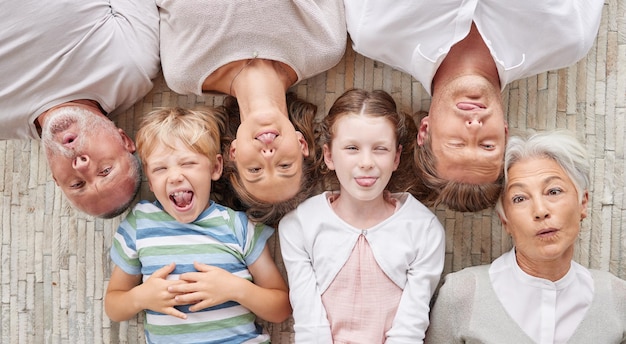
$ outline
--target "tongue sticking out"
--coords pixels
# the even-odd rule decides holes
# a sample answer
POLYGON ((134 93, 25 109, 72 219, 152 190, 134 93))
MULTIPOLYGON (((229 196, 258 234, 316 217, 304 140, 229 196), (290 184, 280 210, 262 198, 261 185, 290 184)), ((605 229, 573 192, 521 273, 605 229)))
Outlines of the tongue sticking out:
POLYGON ((255 139, 257 139, 264 143, 265 144, 269 144, 273 142, 277 135, 274 133, 265 133, 260 135, 255 139))
POLYGON ((193 194, 191 191, 180 191, 182 192, 177 192, 170 195, 170 199, 174 202, 177 207, 181 207, 182 208, 188 206, 192 200, 193 194))
POLYGON ((372 177, 362 177, 360 178, 356 178, 356 181, 358 185, 364 187, 368 187, 374 185, 377 179, 372 177))
POLYGON ((470 111, 482 109, 484 107, 479 104, 474 103, 470 102, 461 102, 457 104, 457 108, 461 110, 465 110, 470 111))

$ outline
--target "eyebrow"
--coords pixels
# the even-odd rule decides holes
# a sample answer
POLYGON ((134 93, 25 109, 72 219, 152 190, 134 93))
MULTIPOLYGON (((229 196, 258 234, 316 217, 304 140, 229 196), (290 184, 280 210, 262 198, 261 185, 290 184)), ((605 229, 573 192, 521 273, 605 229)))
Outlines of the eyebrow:
MULTIPOLYGON (((549 176, 541 181, 544 185, 547 184, 556 179, 557 180, 563 180, 561 177, 557 176, 549 176)), ((512 184, 506 187, 506 191, 508 191, 514 187, 518 187, 523 188, 527 186, 527 184, 519 182, 515 182, 517 183, 512 183, 512 184)))
MULTIPOLYGON (((296 175, 298 171, 297 172, 297 168, 293 173, 286 174, 280 173, 277 174, 278 177, 285 178, 285 179, 290 178, 296 175)), ((264 176, 260 176, 260 177, 252 179, 246 179, 247 182, 252 184, 257 183, 261 181, 265 178, 264 176)))

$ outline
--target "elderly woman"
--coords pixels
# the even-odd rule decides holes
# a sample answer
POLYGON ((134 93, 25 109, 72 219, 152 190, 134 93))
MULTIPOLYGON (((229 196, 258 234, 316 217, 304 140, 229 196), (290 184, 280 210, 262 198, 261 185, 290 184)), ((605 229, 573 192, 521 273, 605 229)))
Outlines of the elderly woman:
POLYGON ((508 144, 505 156, 505 186, 496 208, 505 230, 512 236, 514 248, 498 258, 490 265, 472 267, 447 275, 431 312, 431 322, 426 338, 427 343, 626 343, 626 282, 605 271, 589 270, 572 260, 575 242, 580 231, 580 223, 587 215, 589 173, 590 167, 583 147, 574 137, 562 131, 535 134, 526 139, 513 136, 508 144))

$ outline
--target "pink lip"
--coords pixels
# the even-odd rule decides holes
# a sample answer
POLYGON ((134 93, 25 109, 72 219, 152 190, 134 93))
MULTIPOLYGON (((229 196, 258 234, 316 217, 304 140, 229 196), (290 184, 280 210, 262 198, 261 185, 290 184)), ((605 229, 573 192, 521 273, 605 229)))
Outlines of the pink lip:
POLYGON ((554 228, 547 228, 542 230, 541 230, 535 235, 540 236, 548 236, 553 234, 557 232, 558 230, 554 228))
POLYGON ((70 145, 75 142, 75 141, 77 137, 78 136, 73 133, 67 133, 63 135, 63 137, 62 141, 63 145, 70 145))
POLYGON ((476 102, 459 102, 458 104, 457 102, 457 107, 459 110, 468 111, 475 111, 479 110, 486 109, 486 106, 484 104, 476 102))
POLYGON ((360 186, 365 187, 369 187, 373 185, 374 185, 378 178, 374 177, 356 177, 355 179, 357 184, 360 186))

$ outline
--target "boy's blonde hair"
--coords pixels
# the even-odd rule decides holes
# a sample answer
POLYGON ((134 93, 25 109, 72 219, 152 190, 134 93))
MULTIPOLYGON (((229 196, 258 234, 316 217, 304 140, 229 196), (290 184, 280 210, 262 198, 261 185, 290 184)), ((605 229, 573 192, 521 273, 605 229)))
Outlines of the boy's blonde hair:
POLYGON ((137 152, 145 168, 145 161, 159 143, 173 149, 173 143, 177 138, 188 148, 193 151, 207 156, 211 162, 215 162, 216 155, 221 153, 220 139, 224 126, 223 119, 210 110, 193 110, 176 107, 169 107, 155 110, 145 115, 136 136, 137 152))

